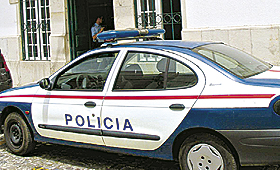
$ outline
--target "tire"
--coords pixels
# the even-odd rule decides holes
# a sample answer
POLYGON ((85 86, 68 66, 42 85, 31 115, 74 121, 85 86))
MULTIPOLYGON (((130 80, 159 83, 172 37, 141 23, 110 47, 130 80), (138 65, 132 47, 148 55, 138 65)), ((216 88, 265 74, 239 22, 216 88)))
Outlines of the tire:
POLYGON ((13 112, 9 114, 5 120, 4 125, 4 135, 6 144, 9 150, 13 153, 17 155, 25 155, 29 153, 34 150, 35 146, 35 143, 30 130, 27 125, 23 118, 17 112, 13 112))
POLYGON ((235 158, 230 150, 226 144, 221 140, 217 137, 213 135, 205 133, 201 133, 192 135, 185 139, 180 148, 179 155, 179 162, 181 170, 214 170, 212 169, 219 170, 238 170, 239 166, 237 163, 235 158))

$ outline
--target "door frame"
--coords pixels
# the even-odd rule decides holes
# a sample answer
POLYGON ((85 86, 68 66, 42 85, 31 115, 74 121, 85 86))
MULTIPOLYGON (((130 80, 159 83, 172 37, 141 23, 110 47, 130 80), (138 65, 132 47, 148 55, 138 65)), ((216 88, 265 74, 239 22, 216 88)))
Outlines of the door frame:
MULTIPOLYGON (((77 7, 76 0, 67 0, 68 16, 68 22, 69 38, 69 42, 70 58, 70 62, 79 56, 77 47, 79 42, 78 41, 77 34, 78 30, 77 25, 77 20, 79 19, 77 15, 77 7)), ((89 9, 91 7, 88 2, 93 0, 86 0, 86 3, 89 5, 86 5, 87 10, 86 14, 87 13, 88 22, 87 27, 91 24, 89 9)), ((88 36, 89 40, 88 50, 90 50, 92 45, 89 43, 93 41, 92 40, 91 36, 88 36)), ((106 3, 105 5, 100 3, 100 6, 103 7, 107 7, 106 3)), ((95 0, 96 2, 100 2, 97 0, 95 0)), ((90 27, 88 31, 90 32, 90 27)), ((113 15, 112 18, 113 20, 113 15)))
POLYGON ((75 36, 76 37, 74 29, 74 23, 73 23, 75 20, 75 12, 76 10, 75 5, 76 7, 75 2, 75 0, 67 0, 68 15, 68 19, 69 35, 69 41, 70 59, 71 61, 77 57, 76 54, 76 40, 75 36))

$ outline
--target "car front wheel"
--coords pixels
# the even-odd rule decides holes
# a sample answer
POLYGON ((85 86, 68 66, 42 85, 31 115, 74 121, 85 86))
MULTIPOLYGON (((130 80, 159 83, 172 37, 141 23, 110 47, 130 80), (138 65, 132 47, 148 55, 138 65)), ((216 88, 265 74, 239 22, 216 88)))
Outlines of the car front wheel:
POLYGON ((14 112, 9 114, 5 120, 4 125, 4 131, 5 141, 7 146, 9 150, 15 154, 20 155, 25 155, 29 153, 34 149, 35 145, 35 143, 30 130, 29 129, 26 123, 22 117, 16 112, 14 112))
POLYGON ((179 153, 179 160, 180 166, 182 170, 238 170, 238 165, 235 158, 226 144, 221 140, 217 137, 213 135, 205 133, 198 134, 192 135, 185 139, 185 140, 181 146, 179 153))

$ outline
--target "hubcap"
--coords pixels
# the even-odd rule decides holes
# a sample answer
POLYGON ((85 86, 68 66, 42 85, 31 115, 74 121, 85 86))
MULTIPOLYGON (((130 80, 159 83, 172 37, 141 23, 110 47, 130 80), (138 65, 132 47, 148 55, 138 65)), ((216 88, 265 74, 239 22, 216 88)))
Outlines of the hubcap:
POLYGON ((189 169, 194 170, 222 170, 224 169, 222 156, 221 155, 217 149, 216 149, 212 146, 208 144, 197 144, 191 148, 187 156, 187 162, 189 169))
POLYGON ((22 140, 22 134, 20 126, 17 124, 13 124, 12 126, 11 124, 10 131, 10 138, 13 144, 16 145, 20 145, 22 140))

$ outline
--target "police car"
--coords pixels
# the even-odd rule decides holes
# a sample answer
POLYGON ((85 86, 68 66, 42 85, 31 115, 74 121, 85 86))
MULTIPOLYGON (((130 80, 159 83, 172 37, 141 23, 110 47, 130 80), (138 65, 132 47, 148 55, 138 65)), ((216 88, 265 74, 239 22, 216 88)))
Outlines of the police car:
MULTIPOLYGON (((202 169, 235 170, 241 165, 278 164, 280 159, 280 68, 253 57, 243 52, 222 43, 207 42, 168 41, 157 40, 155 41, 139 41, 131 43, 110 45, 87 52, 65 66, 49 77, 44 79, 37 83, 7 90, 0 95, 0 116, 1 132, 4 133, 6 144, 10 151, 18 155, 25 155, 33 151, 36 142, 43 142, 91 148, 127 154, 179 161, 181 169, 192 170, 202 169)), ((164 30, 149 30, 141 31, 131 30, 127 31, 111 31, 100 34, 99 39, 120 39, 127 37, 145 38, 161 34, 164 30)))

